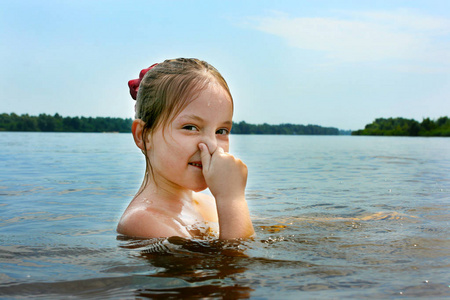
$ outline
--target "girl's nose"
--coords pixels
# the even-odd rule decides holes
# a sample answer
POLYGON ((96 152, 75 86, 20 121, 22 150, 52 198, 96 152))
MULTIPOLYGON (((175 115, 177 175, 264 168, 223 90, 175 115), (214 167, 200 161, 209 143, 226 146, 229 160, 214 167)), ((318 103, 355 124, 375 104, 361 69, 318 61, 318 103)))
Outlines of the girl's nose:
POLYGON ((211 135, 206 135, 202 138, 202 142, 206 144, 211 154, 215 152, 217 148, 217 140, 215 134, 211 135))

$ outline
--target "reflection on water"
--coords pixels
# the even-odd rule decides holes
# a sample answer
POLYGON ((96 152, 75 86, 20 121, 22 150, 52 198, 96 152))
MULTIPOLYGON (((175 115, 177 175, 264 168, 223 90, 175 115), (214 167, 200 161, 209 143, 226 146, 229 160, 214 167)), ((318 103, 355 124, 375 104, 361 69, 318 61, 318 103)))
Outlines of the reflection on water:
MULTIPOLYGON (((93 243, 88 247, 54 247, 47 243, 31 246, 0 246, 0 255, 3 267, 11 267, 1 276, 0 295, 17 296, 32 295, 47 298, 73 295, 83 297, 123 297, 136 296, 152 298, 184 297, 243 298, 254 296, 273 298, 282 293, 288 298, 295 298, 299 291, 326 296, 367 298, 375 296, 384 297, 402 294, 414 297, 448 295, 448 264, 443 263, 448 255, 448 238, 444 228, 431 228, 416 218, 387 213, 376 214, 373 220, 366 216, 347 218, 287 218, 278 223, 272 219, 256 219, 257 239, 224 243, 215 239, 191 240, 175 237, 167 239, 134 239, 118 236, 116 249, 93 243), (414 235, 410 228, 415 228, 414 235)), ((96 236, 103 240, 116 238, 113 231, 103 236, 101 232, 91 232, 92 236, 96 236)))
POLYGON ((146 286, 137 291, 139 296, 143 296, 155 298, 165 298, 176 295, 186 297, 215 297, 246 298, 250 295, 251 287, 238 284, 232 279, 236 274, 243 273, 247 270, 244 262, 238 258, 246 257, 242 242, 227 243, 216 240, 192 240, 176 237, 166 239, 158 239, 142 240, 124 239, 125 243, 121 247, 137 251, 137 255, 153 267, 160 268, 155 273, 148 276, 152 278, 158 278, 159 285, 146 286))
POLYGON ((78 298, 247 298, 270 299, 327 298, 450 298, 449 257, 450 139, 404 139, 400 138, 232 136, 233 151, 246 162, 250 169, 247 196, 257 236, 251 240, 225 242, 210 238, 192 240, 174 237, 166 239, 133 239, 117 235, 114 230, 119 217, 141 181, 143 161, 128 135, 74 134, 0 133, 0 159, 6 166, 0 170, 0 298, 22 298, 28 296, 45 299, 78 298), (33 145, 34 152, 21 147, 25 141, 33 145))

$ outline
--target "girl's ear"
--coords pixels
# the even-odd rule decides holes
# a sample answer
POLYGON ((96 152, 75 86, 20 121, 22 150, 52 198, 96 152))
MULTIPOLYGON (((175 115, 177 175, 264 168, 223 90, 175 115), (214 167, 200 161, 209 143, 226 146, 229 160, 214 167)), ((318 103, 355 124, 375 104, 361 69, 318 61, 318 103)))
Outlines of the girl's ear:
POLYGON ((143 137, 143 133, 145 124, 145 122, 140 119, 135 119, 132 124, 132 133, 135 143, 137 147, 146 152, 145 145, 149 146, 149 141, 147 138, 147 136, 143 137), (145 138, 145 144, 143 138, 145 138))

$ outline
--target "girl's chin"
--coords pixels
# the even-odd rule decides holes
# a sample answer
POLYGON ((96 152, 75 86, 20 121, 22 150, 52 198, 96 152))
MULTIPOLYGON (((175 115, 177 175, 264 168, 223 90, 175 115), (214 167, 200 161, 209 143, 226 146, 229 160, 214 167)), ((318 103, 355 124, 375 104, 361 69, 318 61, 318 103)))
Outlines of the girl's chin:
POLYGON ((192 189, 194 192, 200 192, 205 190, 209 187, 206 185, 204 187, 200 187, 192 189))
POLYGON ((196 185, 191 188, 190 189, 195 192, 200 192, 208 188, 207 184, 204 182, 196 185))

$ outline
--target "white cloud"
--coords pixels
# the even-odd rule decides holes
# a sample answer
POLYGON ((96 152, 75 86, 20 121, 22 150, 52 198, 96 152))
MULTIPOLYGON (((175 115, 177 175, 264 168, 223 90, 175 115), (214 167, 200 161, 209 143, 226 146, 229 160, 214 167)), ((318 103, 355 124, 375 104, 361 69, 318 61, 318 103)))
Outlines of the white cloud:
POLYGON ((392 12, 338 12, 339 17, 316 17, 312 18, 302 17, 291 17, 287 14, 277 13, 267 17, 252 18, 253 27, 261 31, 281 37, 291 46, 297 48, 323 52, 326 57, 333 62, 392 62, 392 60, 406 62, 417 65, 409 69, 419 69, 422 64, 435 64, 434 69, 439 70, 450 70, 450 19, 422 15, 405 10, 400 10, 392 12))

